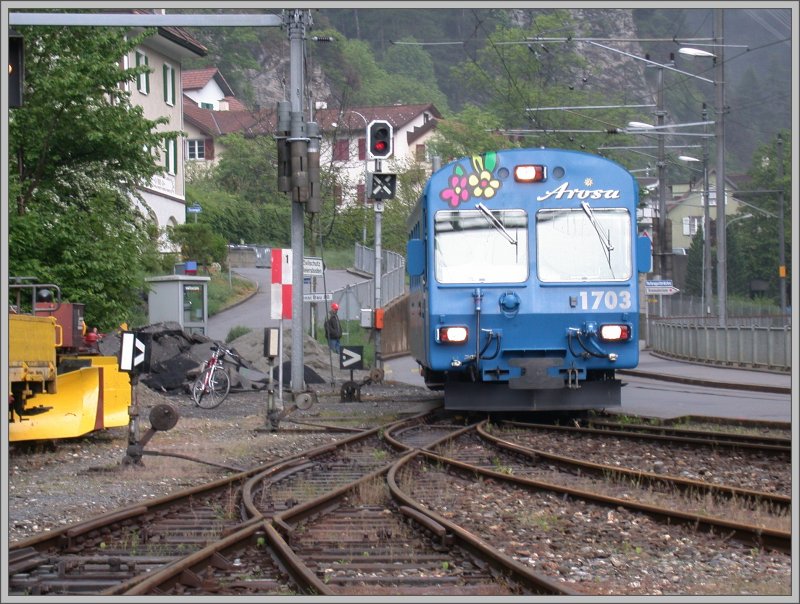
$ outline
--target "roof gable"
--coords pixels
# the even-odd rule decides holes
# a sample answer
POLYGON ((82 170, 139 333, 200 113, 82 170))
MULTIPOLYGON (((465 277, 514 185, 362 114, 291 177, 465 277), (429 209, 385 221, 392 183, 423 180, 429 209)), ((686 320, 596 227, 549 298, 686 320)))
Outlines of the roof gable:
POLYGON ((183 70, 181 78, 182 86, 183 90, 201 90, 213 79, 221 89, 225 97, 235 96, 233 91, 225 79, 216 67, 210 67, 206 68, 193 70, 183 70))

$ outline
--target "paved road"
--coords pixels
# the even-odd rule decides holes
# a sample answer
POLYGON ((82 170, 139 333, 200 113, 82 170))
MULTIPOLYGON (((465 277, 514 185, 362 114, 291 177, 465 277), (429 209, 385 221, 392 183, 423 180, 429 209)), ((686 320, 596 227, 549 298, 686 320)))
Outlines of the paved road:
MULTIPOLYGON (((244 277, 257 282, 259 287, 258 292, 252 297, 238 305, 209 318, 207 335, 213 339, 224 341, 232 327, 241 326, 256 329, 278 326, 279 321, 270 319, 270 302, 271 268, 235 268, 234 272, 244 277)), ((345 270, 335 270, 331 269, 325 271, 325 289, 330 292, 367 279, 351 273, 345 270)), ((318 290, 322 290, 323 284, 318 282, 318 290)))
MULTIPOLYGON (((674 417, 688 415, 699 415, 779 421, 792 421, 792 413, 798 406, 791 401, 797 398, 797 393, 791 394, 791 376, 767 372, 708 366, 666 359, 642 350, 639 369, 620 372, 620 377, 625 385, 622 390, 622 406, 616 411, 652 417, 674 417), (711 383, 722 384, 725 388, 711 387, 711 383)), ((416 385, 425 386, 414 361, 409 355, 384 361, 385 379, 416 385)))

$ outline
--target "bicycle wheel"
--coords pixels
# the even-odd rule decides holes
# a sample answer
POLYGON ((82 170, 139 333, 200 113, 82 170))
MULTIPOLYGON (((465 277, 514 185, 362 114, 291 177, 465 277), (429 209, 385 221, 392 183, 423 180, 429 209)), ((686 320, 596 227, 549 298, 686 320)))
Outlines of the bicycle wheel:
POLYGON ((206 409, 213 409, 220 405, 226 398, 230 390, 230 378, 227 372, 224 368, 217 366, 212 369, 205 388, 203 388, 205 373, 201 374, 193 387, 193 393, 196 405, 206 409))

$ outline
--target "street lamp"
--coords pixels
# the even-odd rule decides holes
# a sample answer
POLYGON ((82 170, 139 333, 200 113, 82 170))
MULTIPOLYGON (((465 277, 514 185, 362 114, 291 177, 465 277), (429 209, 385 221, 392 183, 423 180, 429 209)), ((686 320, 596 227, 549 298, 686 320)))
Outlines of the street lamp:
MULTIPOLYGON (((703 189, 702 193, 703 207, 703 260, 702 264, 703 280, 702 296, 704 312, 710 314, 710 307, 712 300, 713 293, 712 288, 712 266, 711 262, 710 221, 709 186, 708 177, 708 150, 707 139, 703 139, 703 146, 702 164, 703 180, 703 189)), ((681 155, 678 160, 692 162, 697 162, 697 158, 681 155)), ((707 110, 704 103, 702 117, 705 122, 707 115, 707 110)))
POLYGON ((737 216, 732 219, 726 223, 726 228, 730 226, 732 224, 740 220, 748 219, 753 217, 753 215, 748 213, 743 215, 737 216))
POLYGON ((699 57, 712 58, 714 65, 715 107, 716 169, 716 189, 717 219, 716 227, 717 237, 717 276, 718 318, 720 327, 725 327, 727 319, 727 253, 725 219, 725 173, 724 150, 724 116, 725 112, 724 47, 723 43, 724 21, 724 14, 723 9, 717 7, 714 11, 714 30, 715 34, 714 53, 695 48, 679 48, 679 54, 690 57, 699 57))
MULTIPOLYGON (((369 174, 368 155, 366 148, 365 147, 364 162, 364 196, 362 202, 363 203, 364 219, 362 225, 362 245, 366 245, 366 233, 367 229, 366 224, 366 209, 368 205, 369 196, 368 187, 369 174)), ((340 119, 346 113, 351 113, 360 117, 364 123, 364 134, 366 140, 369 122, 363 114, 355 110, 347 109, 340 113, 340 119)), ((337 122, 333 122, 332 125, 335 129, 338 126, 337 122)))
POLYGON ((714 54, 704 50, 691 47, 683 47, 678 50, 679 54, 681 54, 689 58, 700 57, 715 57, 714 54))

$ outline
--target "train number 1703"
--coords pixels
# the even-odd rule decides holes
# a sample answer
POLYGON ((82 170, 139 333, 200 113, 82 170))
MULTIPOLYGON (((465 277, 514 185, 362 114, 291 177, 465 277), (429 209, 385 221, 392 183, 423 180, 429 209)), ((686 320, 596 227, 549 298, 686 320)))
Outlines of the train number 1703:
POLYGON ((630 309, 632 305, 631 295, 629 291, 625 290, 618 292, 611 290, 598 290, 594 291, 579 291, 580 307, 583 310, 597 310, 602 308, 608 310, 614 310, 618 309, 625 310, 630 309))

